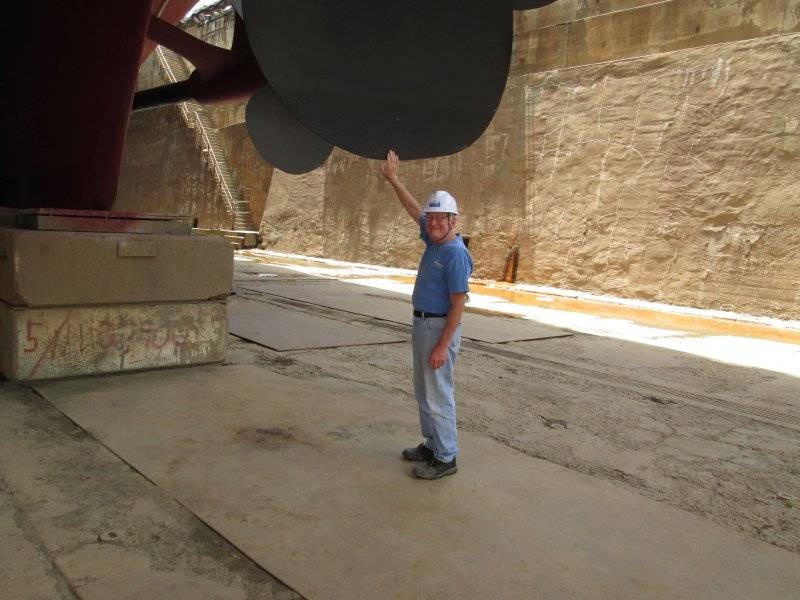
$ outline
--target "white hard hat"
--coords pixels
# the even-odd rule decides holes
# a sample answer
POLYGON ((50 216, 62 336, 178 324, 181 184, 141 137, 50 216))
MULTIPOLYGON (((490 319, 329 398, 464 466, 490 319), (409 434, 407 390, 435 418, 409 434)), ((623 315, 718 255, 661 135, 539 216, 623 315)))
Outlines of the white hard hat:
POLYGON ((436 191, 429 196, 423 209, 424 213, 433 212, 439 212, 450 213, 458 215, 458 210, 456 200, 452 195, 445 191, 436 191))

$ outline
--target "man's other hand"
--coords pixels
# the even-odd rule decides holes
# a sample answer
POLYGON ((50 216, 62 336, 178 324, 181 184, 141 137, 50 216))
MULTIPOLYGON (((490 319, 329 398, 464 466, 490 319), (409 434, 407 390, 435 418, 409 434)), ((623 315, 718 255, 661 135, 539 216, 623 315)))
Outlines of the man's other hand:
POLYGON ((448 348, 446 344, 437 343, 430 355, 429 360, 429 365, 432 370, 436 370, 444 366, 448 356, 448 348))

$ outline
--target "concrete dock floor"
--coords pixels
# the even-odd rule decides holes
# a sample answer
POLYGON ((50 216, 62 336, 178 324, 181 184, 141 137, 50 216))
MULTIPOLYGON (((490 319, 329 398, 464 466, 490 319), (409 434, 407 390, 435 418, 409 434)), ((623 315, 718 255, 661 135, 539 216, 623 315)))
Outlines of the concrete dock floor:
MULTIPOLYGON (((458 367, 460 443, 459 474, 437 482, 415 481, 398 450, 417 441, 416 413, 410 387, 407 343, 281 352, 232 338, 227 360, 220 365, 0 387, 0 528, 8 541, 0 551, 0 574, 13 598, 781 598, 796 598, 800 583, 800 425, 800 379, 777 371, 735 366, 668 349, 579 332, 567 337, 503 344, 465 343, 458 367)), ((296 309, 402 336, 405 326, 311 305, 296 309)), ((242 262, 237 278, 248 278, 242 262)))

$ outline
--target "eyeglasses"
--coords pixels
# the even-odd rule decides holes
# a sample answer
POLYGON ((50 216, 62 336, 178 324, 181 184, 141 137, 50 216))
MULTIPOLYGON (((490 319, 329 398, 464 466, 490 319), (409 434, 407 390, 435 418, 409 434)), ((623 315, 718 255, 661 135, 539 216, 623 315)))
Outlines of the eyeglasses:
POLYGON ((429 221, 441 223, 449 220, 449 219, 451 215, 436 216, 428 214, 427 216, 427 220, 429 221))

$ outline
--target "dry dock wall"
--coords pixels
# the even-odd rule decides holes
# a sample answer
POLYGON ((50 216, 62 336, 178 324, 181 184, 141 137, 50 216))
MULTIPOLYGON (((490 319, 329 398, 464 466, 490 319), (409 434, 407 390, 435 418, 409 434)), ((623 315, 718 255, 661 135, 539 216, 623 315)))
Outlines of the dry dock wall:
MULTIPOLYGON (((463 233, 470 236, 478 277, 500 279, 510 251, 519 248, 518 281, 677 304, 794 319, 800 318, 800 187, 797 176, 800 145, 800 0, 666 0, 559 0, 544 9, 516 14, 514 55, 507 89, 493 124, 473 146, 454 156, 403 164, 400 172, 409 189, 421 199, 432 189, 447 188, 460 199, 463 233)), ((414 228, 377 172, 377 164, 336 149, 323 168, 299 177, 269 170, 253 176, 256 160, 241 139, 241 105, 214 111, 224 139, 236 140, 241 158, 231 161, 247 180, 249 201, 263 211, 261 230, 265 247, 353 261, 415 267, 421 249, 414 228)))

